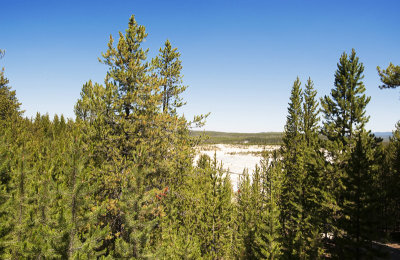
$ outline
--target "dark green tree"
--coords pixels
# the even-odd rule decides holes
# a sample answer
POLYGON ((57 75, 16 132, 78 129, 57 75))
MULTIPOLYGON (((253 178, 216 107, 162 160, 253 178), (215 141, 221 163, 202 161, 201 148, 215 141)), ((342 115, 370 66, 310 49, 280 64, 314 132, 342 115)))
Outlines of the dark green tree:
POLYGON ((305 145, 304 136, 302 132, 302 125, 303 111, 302 106, 303 102, 303 98, 300 80, 297 78, 294 83, 292 88, 288 110, 288 114, 283 137, 283 144, 281 148, 282 162, 284 173, 282 188, 280 208, 283 239, 283 252, 285 257, 290 258, 302 258, 306 257, 305 238, 304 229, 306 226, 304 222, 309 220, 305 216, 304 199, 305 159, 303 150, 305 145))
POLYGON ((325 119, 322 132, 330 141, 336 140, 340 142, 344 149, 354 146, 355 133, 362 130, 369 119, 365 114, 365 109, 371 98, 365 96, 365 87, 363 81, 364 66, 359 61, 354 48, 350 55, 343 53, 337 65, 337 70, 335 73, 335 78, 334 87, 331 91, 331 96, 324 96, 321 100, 322 111, 325 119))
POLYGON ((322 234, 324 225, 326 225, 326 217, 329 213, 326 210, 327 201, 329 197, 325 187, 324 175, 322 170, 325 162, 323 153, 321 150, 321 144, 319 136, 319 115, 318 104, 312 80, 309 77, 303 93, 300 81, 297 77, 292 89, 288 111, 287 121, 283 138, 283 144, 280 151, 282 156, 283 178, 280 201, 280 218, 282 227, 283 245, 282 249, 285 257, 290 258, 298 258, 303 259, 320 257, 323 253, 322 234))
MULTIPOLYGON (((326 136, 327 140, 325 143, 326 155, 328 162, 326 169, 330 176, 332 186, 329 188, 335 203, 332 208, 332 213, 328 222, 332 223, 332 227, 333 236, 336 246, 336 254, 341 257, 360 257, 359 251, 353 252, 347 250, 348 246, 352 245, 356 248, 359 248, 359 234, 355 234, 351 229, 356 223, 360 223, 358 218, 359 214, 357 210, 361 208, 368 208, 373 205, 366 200, 359 200, 358 196, 353 196, 353 192, 357 192, 363 189, 368 190, 372 189, 371 182, 368 182, 369 174, 367 170, 361 170, 359 166, 361 166, 354 163, 354 157, 359 156, 364 158, 369 156, 361 153, 361 149, 374 149, 377 145, 376 140, 372 136, 360 138, 360 135, 370 135, 370 133, 364 134, 365 130, 365 125, 368 121, 369 117, 365 115, 366 111, 366 107, 370 100, 370 97, 366 97, 364 84, 362 80, 363 76, 364 67, 353 49, 350 55, 343 53, 339 61, 335 75, 334 87, 331 91, 331 96, 326 96, 321 99, 322 111, 325 118, 322 129, 322 134, 326 136), (374 140, 369 142, 367 147, 361 148, 365 140, 374 140), (369 186, 363 187, 358 186, 365 184, 369 186), (361 174, 359 179, 357 174, 361 174)), ((372 167, 373 164, 367 164, 363 167, 372 167)), ((373 163, 366 159, 368 163, 373 163)), ((369 151, 368 154, 374 153, 369 151)))
POLYGON ((357 133, 356 145, 353 152, 352 151, 346 178, 343 180, 346 190, 343 192, 344 200, 342 207, 344 217, 340 221, 342 227, 346 233, 345 238, 346 246, 343 246, 341 253, 347 256, 350 256, 355 259, 362 259, 374 253, 373 247, 371 241, 377 238, 376 234, 376 228, 378 225, 378 210, 377 189, 378 179, 376 162, 380 156, 377 149, 379 142, 369 133, 365 131, 357 133))
POLYGON ((384 151, 385 155, 380 168, 381 175, 380 178, 380 184, 381 200, 380 202, 382 215, 381 219, 384 220, 380 227, 386 234, 384 235, 389 235, 397 230, 400 225, 400 192, 398 188, 400 184, 400 122, 398 122, 390 140, 384 151))

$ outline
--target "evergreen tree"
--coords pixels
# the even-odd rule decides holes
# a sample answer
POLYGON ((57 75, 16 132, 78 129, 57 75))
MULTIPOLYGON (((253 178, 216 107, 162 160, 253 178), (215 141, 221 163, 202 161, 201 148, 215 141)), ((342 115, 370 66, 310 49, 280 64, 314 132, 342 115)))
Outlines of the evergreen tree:
POLYGON ((400 122, 396 123, 396 128, 393 132, 393 136, 390 140, 391 154, 390 158, 391 164, 391 174, 390 191, 392 191, 392 195, 390 193, 391 203, 393 206, 393 212, 392 217, 394 221, 393 226, 398 228, 400 225, 400 190, 396 187, 399 187, 400 183, 400 122))
POLYGON ((319 128, 318 103, 315 98, 316 92, 313 87, 313 83, 309 77, 305 87, 305 92, 301 91, 301 84, 298 77, 293 86, 288 111, 287 121, 283 138, 283 144, 281 148, 282 160, 282 165, 284 173, 283 178, 280 205, 280 218, 282 226, 283 244, 283 252, 285 257, 290 258, 298 258, 303 259, 310 258, 319 258, 323 253, 323 248, 321 238, 324 224, 326 224, 326 208, 328 196, 324 186, 325 183, 322 169, 324 165, 324 156, 321 150, 319 135, 319 128))
POLYGON ((288 112, 287 120, 283 137, 283 144, 281 148, 282 161, 284 172, 282 187, 280 216, 282 228, 283 240, 283 251, 286 258, 305 258, 305 253, 302 228, 303 228, 305 219, 303 206, 304 194, 304 188, 305 166, 303 149, 305 144, 303 134, 301 133, 303 112, 302 109, 302 93, 300 80, 297 78, 294 83, 292 88, 288 112))
POLYGON ((251 222, 249 223, 249 227, 247 241, 248 245, 246 255, 250 258, 257 258, 259 254, 261 254, 259 246, 260 242, 256 240, 260 232, 262 232, 261 228, 263 220, 262 215, 264 209, 263 206, 263 200, 262 173, 260 167, 256 164, 252 177, 250 198, 251 202, 249 206, 250 206, 251 222))
POLYGON ((382 213, 382 220, 385 220, 381 227, 387 234, 397 231, 400 224, 400 192, 398 188, 400 184, 400 122, 397 122, 395 130, 389 140, 389 144, 385 148, 385 157, 381 167, 380 188, 382 195, 380 204, 382 213))
POLYGON ((272 158, 264 155, 263 159, 261 161, 261 190, 260 192, 262 201, 260 214, 257 219, 257 224, 255 236, 255 256, 259 259, 279 259, 281 256, 281 239, 282 241, 281 232, 281 227, 279 221, 279 203, 281 190, 282 170, 276 151, 274 151, 272 158))
MULTIPOLYGON (((365 182, 369 187, 360 187, 367 179, 368 175, 365 170, 361 173, 358 165, 352 162, 354 156, 368 156, 366 155, 358 155, 364 141, 360 140, 360 136, 365 130, 365 125, 368 121, 369 117, 365 115, 365 109, 371 98, 364 95, 365 87, 362 80, 363 76, 364 67, 353 49, 349 56, 345 53, 341 56, 335 76, 335 87, 331 92, 331 97, 326 96, 321 100, 322 110, 325 117, 322 132, 328 139, 325 145, 326 153, 329 163, 327 169, 331 176, 331 182, 330 192, 335 199, 335 205, 333 208, 330 220, 336 246, 335 253, 342 257, 346 257, 346 247, 355 241, 354 246, 358 248, 358 235, 351 231, 351 226, 355 223, 359 223, 357 209, 362 207, 367 208, 370 206, 367 201, 358 200, 358 197, 351 194, 357 192, 362 188, 371 189, 371 183, 365 182), (354 178, 355 174, 362 174, 360 178, 354 178), (350 225, 346 224, 349 222, 353 223, 350 225)), ((368 148, 374 149, 377 145, 372 141, 368 144, 368 148)), ((350 252, 353 257, 360 257, 359 253, 354 255, 350 252)), ((372 167, 368 163, 365 167, 372 167)))
POLYGON ((14 139, 15 145, 13 148, 13 154, 14 158, 11 170, 12 177, 11 182, 12 187, 11 194, 11 198, 12 210, 9 212, 12 217, 12 223, 13 229, 8 238, 8 242, 10 245, 7 251, 6 258, 27 258, 33 255, 31 249, 30 251, 32 245, 29 240, 31 230, 27 229, 31 225, 33 220, 28 213, 32 212, 31 203, 27 200, 28 196, 27 191, 30 191, 30 184, 33 184, 32 177, 29 173, 29 166, 31 155, 32 155, 29 150, 29 137, 22 124, 20 130, 20 135, 18 139, 14 139))
POLYGON ((165 43, 164 49, 160 49, 160 53, 157 57, 152 60, 152 64, 155 69, 159 73, 159 77, 163 80, 163 102, 162 106, 163 108, 163 112, 176 113, 176 108, 180 107, 184 104, 179 96, 187 87, 182 85, 182 78, 181 71, 182 67, 181 62, 179 58, 180 54, 177 50, 177 48, 172 48, 170 43, 168 39, 165 43))
POLYGON ((0 119, 3 125, 4 128, 4 124, 11 120, 13 116, 21 116, 23 112, 20 108, 21 103, 19 103, 16 94, 15 90, 11 90, 11 86, 8 86, 9 81, 4 75, 4 67, 0 72, 0 119))
POLYGON ((378 86, 382 89, 387 88, 395 88, 399 86, 400 86, 400 66, 395 66, 391 62, 387 68, 382 70, 379 66, 377 68, 380 79, 383 84, 384 85, 378 86))
POLYGON ((252 250, 254 242, 254 220, 255 216, 254 211, 254 205, 255 201, 253 200, 251 184, 251 180, 247 170, 247 168, 239 178, 237 197, 235 216, 236 223, 235 228, 237 231, 237 239, 236 250, 235 254, 238 258, 243 259, 250 259, 254 257, 253 251, 252 250))
MULTIPOLYGON (((146 227, 141 224, 145 221, 138 221, 140 206, 145 202, 146 192, 152 190, 145 185, 152 182, 150 175, 155 173, 151 170, 158 157, 154 156, 157 151, 156 143, 158 139, 153 133, 160 100, 158 93, 158 84, 155 78, 148 74, 148 65, 145 61, 147 52, 141 48, 141 44, 147 35, 143 26, 138 25, 132 15, 125 35, 120 33, 117 47, 113 46, 112 36, 108 45, 108 50, 104 53, 102 62, 109 66, 105 82, 105 87, 89 82, 82 89, 82 98, 77 102, 76 111, 78 120, 83 120, 89 151, 93 155, 91 164, 95 167, 90 173, 92 175, 91 180, 97 189, 95 193, 96 208, 102 213, 98 221, 102 223, 101 227, 110 227, 110 233, 104 241, 100 251, 106 249, 106 254, 110 254, 114 249, 116 240, 121 238, 132 245, 124 244, 126 248, 119 247, 120 251, 128 251, 131 257, 139 257, 143 252, 143 247, 147 247, 147 244, 134 238, 132 232, 139 233, 152 224, 148 222, 146 227), (131 205, 135 210, 128 209, 125 205, 131 205), (137 167, 143 169, 138 171, 137 167)), ((149 229, 145 232, 147 238, 141 237, 148 242, 149 229)))
POLYGON ((345 199, 342 207, 344 218, 341 219, 341 224, 346 233, 346 240, 347 246, 341 249, 343 253, 355 259, 361 259, 365 257, 365 254, 373 253, 373 248, 371 243, 372 239, 376 238, 375 234, 376 230, 375 228, 378 224, 377 213, 376 191, 375 186, 377 182, 376 160, 380 157, 376 152, 377 140, 367 132, 361 130, 357 135, 356 145, 349 161, 349 168, 344 183, 346 189, 343 195, 345 199))
POLYGON ((201 242, 200 249, 201 247, 202 256, 206 258, 219 259, 230 258, 233 250, 232 239, 233 216, 232 193, 232 188, 229 176, 227 173, 222 170, 222 165, 218 166, 216 157, 215 155, 213 160, 210 160, 210 164, 203 170, 201 181, 202 181, 202 196, 203 198, 200 204, 201 210, 199 233, 199 238, 201 242))
MULTIPOLYGON (((83 123, 84 139, 88 147, 92 169, 90 179, 97 190, 95 199, 97 206, 106 212, 99 220, 103 227, 110 226, 110 235, 99 250, 106 249, 106 254, 111 254, 115 257, 148 257, 158 250, 157 245, 162 236, 162 217, 157 212, 164 212, 167 205, 161 205, 153 198, 167 188, 172 192, 180 193, 180 187, 185 184, 185 179, 191 171, 195 140, 189 135, 190 122, 174 113, 162 113, 163 95, 159 88, 163 80, 157 77, 146 61, 147 51, 140 47, 147 35, 143 26, 138 25, 132 15, 125 34, 120 33, 118 44, 114 48, 112 36, 108 45, 108 50, 104 53, 102 62, 110 67, 103 86, 90 81, 83 86, 81 96, 75 108, 77 120, 83 123)), ((202 117, 196 117, 193 123, 200 123, 202 117)), ((173 90, 174 97, 177 101, 179 93, 173 90)), ((171 55, 178 58, 177 51, 173 50, 171 55)), ((173 67, 180 68, 180 61, 173 67)))
POLYGON ((303 187, 302 186, 304 214, 308 222, 304 227, 305 232, 304 236, 307 255, 312 258, 319 258, 323 253, 323 248, 321 239, 321 235, 324 230, 324 226, 326 225, 327 207, 331 200, 327 188, 327 181, 323 171, 325 162, 324 155, 321 149, 321 141, 319 137, 320 128, 319 125, 319 105, 316 99, 317 93, 310 77, 307 81, 303 95, 304 100, 303 105, 302 131, 304 135, 305 147, 304 145, 305 172, 303 187))
POLYGON ((355 133, 361 131, 370 118, 365 115, 365 109, 371 98, 365 96, 365 87, 362 80, 363 78, 364 66, 359 61, 354 48, 349 56, 345 53, 341 55, 335 74, 335 78, 334 87, 331 91, 331 97, 325 95, 321 100, 322 111, 325 118, 322 133, 331 141, 339 141, 342 151, 354 145, 355 133))
MULTIPOLYGON (((13 198, 11 195, 14 189, 13 181, 14 181, 13 171, 16 161, 16 155, 15 150, 19 143, 20 145, 21 133, 21 129, 23 121, 21 117, 23 112, 20 108, 21 103, 19 103, 15 93, 8 85, 9 81, 4 74, 4 68, 0 72, 0 257, 5 257, 5 255, 8 250, 9 240, 14 226, 12 212, 14 211, 13 198)), ((4 52, 0 51, 0 58, 3 56, 4 52)))
POLYGON ((314 88, 314 84, 310 77, 307 81, 303 95, 304 102, 303 105, 303 111, 302 130, 304 131, 305 139, 307 146, 316 148, 319 141, 318 136, 319 132, 319 128, 318 124, 320 119, 319 116, 318 102, 316 99, 317 92, 314 88))
POLYGON ((26 151, 26 144, 29 139, 25 133, 26 120, 22 120, 22 111, 15 93, 8 84, 9 80, 4 76, 4 67, 0 72, 0 134, 1 138, 0 159, 0 237, 0 256, 8 259, 12 255, 17 256, 21 250, 23 239, 22 230, 25 204, 24 203, 25 198, 24 193, 26 159, 29 156, 26 151))

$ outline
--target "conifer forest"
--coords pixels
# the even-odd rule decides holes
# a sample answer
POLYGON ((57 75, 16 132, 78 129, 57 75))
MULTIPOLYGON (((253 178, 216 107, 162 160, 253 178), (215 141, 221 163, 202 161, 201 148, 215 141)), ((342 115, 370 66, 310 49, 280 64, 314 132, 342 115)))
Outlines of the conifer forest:
MULTIPOLYGON (((318 99, 312 78, 294 79, 290 95, 280 149, 263 153, 262 159, 253 172, 244 171, 235 190, 229 174, 215 157, 203 155, 195 162, 196 147, 206 141, 205 135, 191 135, 192 129, 206 124, 207 114, 200 114, 189 122, 178 110, 186 104, 181 95, 187 88, 183 80, 180 52, 167 40, 155 57, 150 57, 142 45, 147 36, 146 29, 131 16, 126 29, 119 33, 118 39, 110 38, 99 61, 108 68, 103 82, 86 81, 74 108, 75 119, 67 118, 61 115, 38 114, 31 118, 26 117, 11 82, 7 78, 7 68, 3 68, 0 75, 0 259, 330 259, 384 259, 389 256, 380 245, 386 241, 398 241, 400 234, 400 122, 393 122, 395 130, 387 143, 365 128, 370 116, 365 112, 371 97, 366 95, 363 81, 364 65, 354 49, 343 53, 338 59, 336 72, 332 71, 331 90, 318 99)), ((391 64, 386 68, 377 68, 376 77, 380 77, 382 91, 400 86, 400 66, 391 64)), ((7 52, 1 50, 2 59, 7 52)))

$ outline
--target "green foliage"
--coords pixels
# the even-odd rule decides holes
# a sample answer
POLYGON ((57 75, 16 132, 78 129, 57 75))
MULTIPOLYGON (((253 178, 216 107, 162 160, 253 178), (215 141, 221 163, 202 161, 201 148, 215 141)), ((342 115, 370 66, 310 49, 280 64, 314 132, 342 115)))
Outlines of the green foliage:
POLYGON ((209 131, 190 131, 191 135, 198 137, 205 135, 207 139, 203 143, 210 144, 234 144, 255 145, 280 145, 282 142, 282 133, 277 132, 257 133, 232 133, 209 131))
POLYGON ((366 113, 365 109, 370 100, 370 97, 366 97, 364 84, 362 80, 363 78, 364 66, 359 61, 354 48, 349 56, 345 53, 342 54, 339 61, 335 75, 334 87, 331 91, 331 97, 325 95, 321 100, 322 111, 325 118, 322 133, 332 141, 337 139, 344 148, 349 147, 355 137, 355 133, 362 130, 370 118, 364 114, 366 113))
POLYGON ((319 105, 316 99, 317 92, 314 88, 314 84, 310 77, 307 81, 303 95, 304 98, 303 107, 302 131, 304 131, 304 135, 307 146, 314 146, 314 148, 318 146, 319 138, 318 139, 319 132, 319 128, 318 124, 320 119, 318 115, 319 113, 319 105))
POLYGON ((170 43, 168 39, 165 43, 164 49, 160 49, 160 53, 157 57, 152 60, 152 64, 162 80, 163 90, 162 92, 163 98, 162 104, 163 112, 168 112, 174 114, 176 113, 176 108, 180 108, 184 104, 179 96, 187 87, 182 85, 182 80, 181 71, 182 67, 180 59, 179 61, 180 54, 177 50, 177 48, 172 48, 170 43))
POLYGON ((254 205, 255 201, 252 198, 251 179, 246 169, 240 177, 238 185, 237 197, 235 215, 235 219, 236 223, 235 225, 237 234, 236 236, 236 250, 235 254, 242 259, 249 259, 253 257, 252 247, 254 242, 254 220, 255 216, 254 211, 254 205))
POLYGON ((321 101, 325 118, 322 132, 327 138, 325 145, 329 162, 328 172, 332 177, 330 192, 335 204, 329 220, 332 224, 332 229, 336 247, 333 253, 340 257, 350 257, 359 259, 366 252, 372 252, 370 246, 364 244, 374 238, 372 230, 374 220, 376 216, 375 203, 378 195, 374 191, 378 180, 376 176, 377 162, 379 157, 378 150, 380 140, 375 139, 370 133, 365 131, 365 125, 370 118, 365 115, 366 107, 371 99, 364 94, 365 88, 362 80, 364 67, 353 49, 350 57, 345 53, 341 56, 335 76, 335 87, 331 92, 331 97, 325 96, 321 101))
POLYGON ((343 257, 350 257, 358 259, 365 254, 373 254, 371 243, 372 239, 376 239, 374 232, 378 222, 377 213, 376 189, 377 175, 376 161, 380 156, 376 149, 378 144, 377 140, 367 132, 363 131, 358 134, 355 147, 352 153, 344 183, 346 189, 343 194, 344 200, 342 206, 343 218, 339 219, 340 226, 345 232, 344 237, 344 243, 339 250, 343 257))
POLYGON ((282 225, 283 247, 284 256, 288 258, 297 258, 301 259, 314 258, 319 258, 324 252, 321 235, 326 224, 326 215, 328 201, 329 197, 326 190, 326 179, 323 174, 324 156, 321 150, 321 141, 319 137, 319 128, 318 103, 315 98, 317 93, 314 89, 312 80, 309 78, 305 87, 305 92, 302 91, 300 80, 297 78, 293 85, 288 111, 287 121, 281 149, 283 173, 282 190, 280 198, 280 220, 282 225))
POLYGON ((267 154, 261 162, 261 167, 256 166, 251 180, 246 170, 243 174, 239 182, 235 214, 237 234, 236 239, 236 249, 235 256, 241 259, 278 259, 281 255, 281 228, 279 220, 279 203, 281 188, 282 170, 276 151, 271 159, 267 154))
POLYGON ((0 72, 0 120, 2 124, 6 124, 8 120, 12 120, 14 115, 15 116, 21 116, 23 112, 20 108, 21 103, 19 103, 16 97, 16 93, 15 90, 11 90, 11 87, 8 86, 9 81, 8 80, 4 75, 4 70, 3 68, 0 72))
POLYGON ((383 234, 384 239, 391 239, 391 235, 398 231, 400 216, 400 191, 398 188, 400 184, 400 122, 397 122, 395 128, 387 146, 381 146, 380 151, 383 155, 377 163, 378 165, 378 174, 376 182, 376 191, 379 196, 379 207, 378 212, 380 212, 378 217, 380 218, 379 229, 383 234))
MULTIPOLYGON (((98 221, 111 228, 102 248, 115 257, 148 257, 159 254, 159 243, 165 235, 163 226, 167 218, 176 218, 165 214, 181 214, 182 208, 173 209, 177 205, 173 200, 166 204, 158 201, 160 194, 166 195, 165 190, 180 193, 182 185, 186 185, 191 171, 195 139, 189 136, 190 123, 175 113, 175 108, 182 105, 179 95, 186 88, 175 85, 181 83, 179 53, 167 44, 164 56, 154 59, 153 63, 159 62, 163 68, 149 65, 146 61, 147 51, 140 47, 147 35, 143 26, 138 25, 132 15, 125 34, 120 33, 118 44, 114 48, 112 36, 108 45, 108 50, 104 53, 102 62, 109 66, 104 85, 89 82, 83 86, 81 97, 75 108, 78 121, 82 121, 86 142, 94 169, 90 172, 92 184, 96 187, 95 198, 96 206, 105 211, 98 221), (162 108, 171 97, 174 101, 168 104, 169 113, 163 113, 162 108), (167 84, 164 92, 160 90, 161 84, 167 84), (154 69, 158 70, 158 75, 154 73, 154 69)), ((201 124, 202 116, 195 118, 194 123, 201 124)))
MULTIPOLYGON (((137 23, 132 15, 125 33, 119 33, 118 44, 110 37, 107 50, 100 61, 109 67, 103 85, 89 81, 83 85, 80 98, 75 107, 76 121, 59 116, 38 115, 32 119, 24 118, 17 98, 2 70, 0 74, 0 258, 5 259, 316 259, 328 257, 348 259, 373 258, 377 254, 371 241, 389 237, 390 233, 398 231, 400 215, 400 122, 387 146, 365 129, 368 118, 364 112, 370 99, 364 95, 363 66, 354 52, 341 56, 335 76, 335 86, 329 95, 320 100, 325 121, 320 128, 319 107, 313 83, 309 77, 303 91, 299 77, 293 83, 284 133, 244 134, 209 132, 211 142, 262 144, 282 144, 281 150, 270 153, 263 150, 262 159, 251 176, 245 171, 239 179, 238 190, 234 193, 228 171, 214 158, 202 155, 194 166, 195 148, 204 138, 203 134, 190 130, 194 126, 203 125, 205 116, 197 116, 190 123, 176 110, 184 104, 180 95, 186 88, 182 82, 180 54, 167 40, 157 57, 148 62, 148 51, 141 47, 147 36, 145 28, 137 23)), ((385 87, 396 87, 397 68, 391 64, 387 70, 378 70, 385 87)))
POLYGON ((233 247, 232 240, 233 212, 232 197, 233 193, 230 180, 229 174, 222 170, 222 165, 219 167, 215 156, 214 159, 205 160, 209 162, 201 165, 205 168, 198 168, 199 174, 197 181, 198 190, 195 191, 200 193, 200 216, 198 225, 200 246, 203 258, 219 259, 230 258, 233 247))
POLYGON ((381 69, 378 65, 377 69, 380 79, 383 84, 384 85, 382 85, 378 87, 382 89, 387 88, 395 88, 399 86, 400 86, 400 66, 396 66, 391 63, 390 63, 388 67, 385 69, 381 69))
POLYGON ((281 225, 279 221, 280 211, 279 206, 282 189, 282 168, 275 151, 272 158, 264 157, 261 162, 261 191, 260 189, 261 198, 260 211, 258 216, 255 237, 255 256, 259 259, 278 259, 281 257, 282 245, 282 240, 281 225))
POLYGON ((283 241, 283 249, 285 257, 289 257, 303 258, 305 253, 303 246, 304 244, 302 240, 304 236, 301 229, 305 226, 303 222, 305 220, 303 204, 304 198, 304 186, 303 186, 305 174, 305 160, 303 151, 304 145, 304 138, 301 132, 303 115, 302 104, 303 99, 300 80, 297 78, 294 83, 292 88, 288 110, 288 114, 283 139, 283 144, 281 148, 282 161, 284 172, 282 186, 280 217, 282 225, 283 241))

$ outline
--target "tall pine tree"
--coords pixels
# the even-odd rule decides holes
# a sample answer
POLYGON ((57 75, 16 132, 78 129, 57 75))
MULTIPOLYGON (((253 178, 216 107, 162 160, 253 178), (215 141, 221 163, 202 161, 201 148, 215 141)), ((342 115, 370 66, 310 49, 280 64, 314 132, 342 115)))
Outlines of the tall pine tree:
POLYGON ((304 186, 305 172, 304 143, 304 136, 302 133, 302 120, 303 116, 302 103, 303 98, 300 79, 296 78, 292 88, 288 110, 287 120, 283 137, 283 144, 281 148, 282 161, 284 173, 282 185, 280 217, 282 226, 283 242, 283 250, 285 257, 292 258, 304 258, 306 253, 305 250, 305 244, 303 230, 305 218, 304 205, 304 186))
MULTIPOLYGON (((337 207, 335 207, 331 215, 332 230, 336 247, 335 253, 339 256, 344 257, 351 257, 360 258, 360 235, 358 232, 354 233, 352 227, 356 226, 360 224, 359 213, 359 208, 367 208, 371 206, 368 201, 360 200, 360 193, 361 189, 369 190, 372 186, 365 186, 361 187, 360 185, 370 185, 371 183, 367 182, 370 173, 368 169, 373 166, 371 160, 363 159, 366 164, 361 166, 366 170, 360 169, 361 165, 354 163, 354 157, 359 156, 364 157, 368 155, 362 152, 364 140, 375 140, 370 136, 370 132, 365 134, 365 125, 370 118, 366 115, 366 107, 371 99, 364 94, 365 88, 363 81, 362 82, 364 67, 353 49, 350 55, 343 53, 339 61, 335 75, 334 87, 331 91, 331 96, 326 96, 321 99, 322 109, 325 119, 322 129, 322 133, 328 138, 325 144, 326 154, 329 164, 327 168, 331 176, 331 184, 330 191, 335 200, 337 207), (351 245, 357 249, 354 253, 347 249, 351 245)), ((365 149, 373 149, 377 146, 371 141, 365 149)), ((365 235, 362 239, 366 239, 365 235)))

